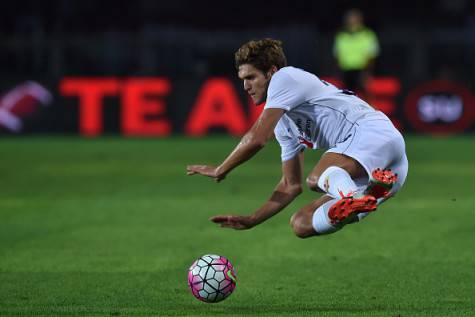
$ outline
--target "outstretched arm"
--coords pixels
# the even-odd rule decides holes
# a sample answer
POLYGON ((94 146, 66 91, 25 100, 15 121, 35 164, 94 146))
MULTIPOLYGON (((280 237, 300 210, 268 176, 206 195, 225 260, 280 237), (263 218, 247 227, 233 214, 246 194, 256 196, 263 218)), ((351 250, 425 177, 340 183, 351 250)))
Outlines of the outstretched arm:
POLYGON ((265 109, 251 129, 244 135, 240 142, 224 161, 219 166, 199 165, 193 165, 187 166, 187 175, 199 174, 210 177, 219 182, 233 169, 246 161, 255 155, 259 150, 263 148, 270 138, 272 137, 275 126, 284 113, 284 110, 280 109, 265 109))
POLYGON ((275 215, 283 209, 299 195, 302 191, 303 155, 303 151, 296 156, 294 158, 284 162, 282 167, 283 177, 277 185, 268 201, 256 211, 253 214, 245 216, 227 215, 212 216, 211 221, 219 224, 223 227, 238 229, 249 229, 261 223, 275 215))

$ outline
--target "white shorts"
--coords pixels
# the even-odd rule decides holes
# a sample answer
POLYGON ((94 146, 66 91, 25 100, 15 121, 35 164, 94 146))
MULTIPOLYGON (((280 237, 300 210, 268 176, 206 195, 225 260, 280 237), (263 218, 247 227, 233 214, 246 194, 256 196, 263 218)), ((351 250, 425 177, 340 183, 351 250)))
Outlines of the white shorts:
MULTIPOLYGON (((360 163, 369 175, 377 168, 383 169, 388 168, 398 175, 397 181, 390 192, 390 196, 394 196, 399 189, 403 186, 408 172, 408 162, 405 150, 405 145, 404 140, 401 134, 393 125, 389 119, 374 119, 372 120, 362 120, 355 124, 351 132, 351 136, 343 142, 337 144, 332 148, 326 151, 326 153, 338 153, 346 155, 353 158, 360 163)), ((368 184, 368 176, 354 180, 360 191, 364 191, 368 184)), ((384 202, 382 199, 379 203, 384 202)))

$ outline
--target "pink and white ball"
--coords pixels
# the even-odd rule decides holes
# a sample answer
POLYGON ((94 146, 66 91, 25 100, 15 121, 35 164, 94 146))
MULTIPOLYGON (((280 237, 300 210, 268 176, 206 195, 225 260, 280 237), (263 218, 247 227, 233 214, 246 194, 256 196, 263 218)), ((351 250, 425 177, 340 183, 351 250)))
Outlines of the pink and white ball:
POLYGON ((234 290, 236 286, 236 278, 233 266, 228 259, 222 256, 210 254, 208 254, 201 257, 194 262, 189 269, 188 276, 188 284, 193 295, 198 299, 205 302, 212 303, 220 302, 229 296, 234 290))

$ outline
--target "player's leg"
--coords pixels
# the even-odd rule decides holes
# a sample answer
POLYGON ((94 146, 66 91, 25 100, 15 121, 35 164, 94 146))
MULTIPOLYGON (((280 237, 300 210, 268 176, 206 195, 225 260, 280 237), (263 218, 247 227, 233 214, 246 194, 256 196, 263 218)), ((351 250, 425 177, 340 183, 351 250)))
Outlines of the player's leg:
POLYGON ((303 207, 291 217, 290 223, 295 235, 301 238, 305 238, 317 235, 322 235, 332 233, 337 231, 347 224, 359 221, 358 214, 366 214, 376 209, 376 201, 374 198, 362 198, 358 199, 350 198, 340 199, 334 198, 328 195, 325 195, 320 198, 303 207), (346 213, 344 219, 340 219, 342 214, 334 211, 341 209, 346 213), (342 201, 345 204, 341 205, 342 201), (369 202, 366 200, 372 200, 369 202))
POLYGON ((327 195, 324 195, 318 199, 313 201, 309 204, 304 206, 297 212, 293 214, 290 220, 290 224, 296 236, 303 238, 314 236, 319 234, 313 226, 313 219, 315 211, 320 207, 326 203, 335 199, 327 195))
POLYGON ((388 170, 375 169, 369 179, 368 186, 364 185, 357 186, 353 181, 347 172, 337 171, 335 176, 331 176, 331 183, 335 183, 335 179, 342 178, 346 184, 342 188, 348 187, 345 189, 335 190, 339 194, 344 191, 349 192, 355 192, 352 197, 334 198, 329 195, 325 195, 303 207, 291 217, 291 225, 294 232, 299 238, 305 238, 317 235, 322 235, 332 233, 341 229, 344 225, 355 222, 360 220, 376 209, 376 206, 382 203, 397 192, 404 182, 407 172, 407 159, 404 155, 399 162, 390 166, 394 171, 388 170), (397 172, 400 177, 395 176, 397 172))
MULTIPOLYGON (((351 157, 340 153, 326 152, 322 157, 310 174, 307 179, 307 185, 313 190, 326 192, 330 196, 320 203, 318 207, 314 204, 306 205, 294 218, 303 221, 308 228, 310 221, 309 213, 314 212, 311 223, 315 233, 322 234, 334 232, 347 224, 358 220, 358 215, 367 213, 376 210, 377 204, 377 199, 370 194, 372 193, 366 193, 359 189, 353 179, 362 178, 367 178, 367 172, 360 163, 351 157)), ((303 230, 303 234, 299 234, 299 230, 306 227, 294 221, 293 226, 294 230, 298 236, 310 236, 312 230, 303 230)))
MULTIPOLYGON (((290 223, 294 232, 298 237, 303 238, 319 235, 329 234, 337 231, 347 224, 359 221, 376 209, 378 205, 390 198, 396 192, 391 189, 398 190, 403 183, 399 183, 393 187, 398 178, 389 170, 375 170, 370 180, 368 187, 364 186, 356 187, 355 194, 349 197, 338 198, 334 198, 329 195, 325 195, 303 207, 291 217, 290 223)), ((407 173, 407 163, 405 169, 407 173)))
POLYGON ((308 176, 306 181, 308 187, 312 190, 320 192, 326 192, 335 198, 338 198, 350 196, 357 190, 357 187, 353 180, 354 179, 367 176, 366 170, 362 167, 360 163, 351 157, 339 153, 327 152, 322 157, 308 176))
POLYGON ((343 72, 343 79, 346 90, 347 89, 354 92, 358 92, 359 88, 359 76, 360 76, 358 71, 350 70, 348 71, 343 72))
MULTIPOLYGON (((403 155, 400 160, 394 163, 388 168, 382 170, 378 168, 374 170, 366 187, 363 193, 366 194, 371 195, 377 199, 377 205, 379 206, 397 193, 405 183, 408 171, 408 161, 406 155, 403 155)), ((358 220, 361 220, 369 214, 367 213, 358 213, 358 220)))
MULTIPOLYGON (((335 198, 343 198, 348 197, 359 198, 365 195, 370 195, 378 199, 382 198, 389 194, 393 185, 397 180, 397 175, 390 170, 384 169, 386 162, 382 159, 379 160, 381 164, 368 171, 368 166, 373 166, 375 165, 366 163, 366 168, 362 166, 360 162, 351 156, 335 152, 326 152, 308 176, 306 181, 309 188, 315 191, 322 191, 335 198), (369 180, 368 186, 368 190, 364 192, 358 192, 358 187, 354 180, 363 178, 369 180)), ((373 164, 375 160, 366 160, 373 164)), ((380 156, 384 156, 382 150, 380 156)), ((340 205, 344 206, 343 200, 340 205)))

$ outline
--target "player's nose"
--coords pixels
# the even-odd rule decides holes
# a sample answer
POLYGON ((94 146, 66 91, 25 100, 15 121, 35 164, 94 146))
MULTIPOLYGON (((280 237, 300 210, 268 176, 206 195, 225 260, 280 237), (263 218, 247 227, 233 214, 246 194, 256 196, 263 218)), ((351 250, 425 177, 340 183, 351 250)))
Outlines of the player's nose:
POLYGON ((250 92, 248 91, 252 88, 251 87, 250 83, 246 80, 244 80, 243 86, 244 84, 244 89, 246 92, 250 92))

